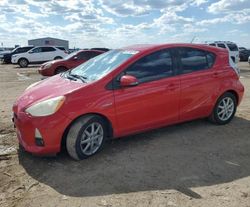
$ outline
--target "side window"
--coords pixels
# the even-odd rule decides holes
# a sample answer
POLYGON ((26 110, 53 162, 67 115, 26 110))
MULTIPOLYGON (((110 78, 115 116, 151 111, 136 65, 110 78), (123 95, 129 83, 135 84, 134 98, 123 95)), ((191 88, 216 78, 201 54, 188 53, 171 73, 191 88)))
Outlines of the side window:
POLYGON ((42 47, 42 52, 52 52, 56 50, 55 48, 51 47, 42 47))
POLYGON ((238 48, 236 44, 227 44, 227 45, 231 52, 232 51, 238 51, 238 48))
POLYGON ((136 77, 140 83, 151 81, 163 78, 172 76, 173 74, 173 65, 170 50, 162 50, 157 52, 156 52, 146 56, 142 58, 136 62, 125 71, 125 74, 130 75, 132 75, 136 77))
POLYGON ((189 73, 193 72, 210 68, 212 65, 211 62, 213 62, 212 57, 208 56, 206 51, 201 50, 192 48, 180 48, 179 50, 179 54, 180 58, 181 66, 182 73, 189 73), (211 66, 209 66, 208 59, 209 57, 210 64, 211 66))
POLYGON ((95 51, 91 52, 88 52, 88 59, 90 59, 102 53, 94 52, 95 51))
POLYGON ((211 46, 216 46, 216 44, 212 43, 213 44, 208 44, 211 46))
POLYGON ((218 46, 218 47, 225 48, 227 47, 223 44, 219 43, 218 46))
POLYGON ((79 60, 88 60, 88 57, 86 52, 81 52, 77 55, 78 59, 79 60))
POLYGON ((41 47, 36 47, 38 48, 35 48, 31 51, 34 53, 40 53, 42 51, 41 47))
POLYGON ((208 67, 211 68, 213 65, 215 61, 215 55, 213 53, 207 52, 206 58, 207 58, 208 67))

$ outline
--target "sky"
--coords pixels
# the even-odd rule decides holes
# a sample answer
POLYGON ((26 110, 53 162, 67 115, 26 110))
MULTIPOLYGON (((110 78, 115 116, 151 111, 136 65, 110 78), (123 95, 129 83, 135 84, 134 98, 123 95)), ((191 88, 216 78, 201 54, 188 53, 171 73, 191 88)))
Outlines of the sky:
POLYGON ((28 45, 27 41, 31 39, 45 37, 51 37, 69 40, 70 48, 104 47, 117 48, 133 44, 187 42, 202 43, 206 41, 214 41, 223 40, 236 42, 240 46, 244 46, 250 48, 250 0, 0 0, 0 45, 12 47, 15 45, 28 45))

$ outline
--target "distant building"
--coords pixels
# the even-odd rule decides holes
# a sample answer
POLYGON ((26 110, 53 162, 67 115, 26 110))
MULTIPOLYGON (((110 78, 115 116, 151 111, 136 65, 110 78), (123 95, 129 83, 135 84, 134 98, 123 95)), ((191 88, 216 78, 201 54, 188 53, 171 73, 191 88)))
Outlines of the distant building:
POLYGON ((39 46, 62 46, 66 49, 68 50, 69 48, 69 41, 55 38, 47 37, 43 38, 40 38, 36 39, 28 40, 28 45, 39 46))

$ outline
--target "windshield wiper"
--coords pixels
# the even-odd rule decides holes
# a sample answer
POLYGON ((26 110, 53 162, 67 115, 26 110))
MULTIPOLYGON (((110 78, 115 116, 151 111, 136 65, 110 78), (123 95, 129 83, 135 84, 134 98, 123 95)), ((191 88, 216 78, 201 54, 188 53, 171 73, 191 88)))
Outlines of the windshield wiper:
POLYGON ((86 82, 87 77, 75 74, 72 74, 71 71, 71 69, 68 73, 67 77, 72 80, 80 79, 82 82, 86 82))

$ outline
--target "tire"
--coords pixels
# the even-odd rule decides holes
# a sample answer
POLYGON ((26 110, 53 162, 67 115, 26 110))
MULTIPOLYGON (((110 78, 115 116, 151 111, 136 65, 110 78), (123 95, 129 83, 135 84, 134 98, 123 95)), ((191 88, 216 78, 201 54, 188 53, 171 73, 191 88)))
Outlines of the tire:
POLYGON ((18 63, 21 68, 25 68, 28 67, 29 62, 28 61, 26 58, 22 58, 18 60, 18 63))
POLYGON ((57 56, 53 59, 56 60, 62 59, 62 57, 61 56, 57 56))
POLYGON ((59 74, 63 72, 67 71, 67 68, 65 67, 59 67, 57 68, 56 68, 55 73, 56 74, 54 75, 59 74))
POLYGON ((105 122, 101 117, 94 115, 89 115, 81 117, 74 122, 70 128, 66 138, 66 148, 68 152, 68 153, 72 158, 76 160, 80 160, 85 159, 99 152, 103 147, 107 138, 107 126, 105 122), (94 143, 94 141, 96 141, 99 143, 94 143), (98 128, 100 130, 97 132, 98 128))
POLYGON ((209 120, 215 124, 219 125, 223 125, 229 123, 233 118, 235 114, 237 107, 237 101, 235 95, 229 92, 226 92, 218 99, 212 113, 209 118, 209 120), (227 104, 227 108, 226 106, 227 104))

